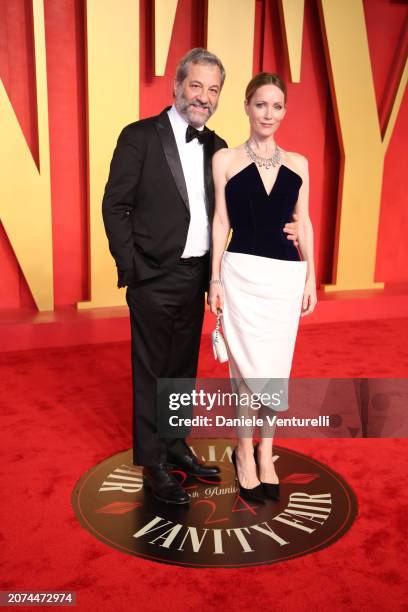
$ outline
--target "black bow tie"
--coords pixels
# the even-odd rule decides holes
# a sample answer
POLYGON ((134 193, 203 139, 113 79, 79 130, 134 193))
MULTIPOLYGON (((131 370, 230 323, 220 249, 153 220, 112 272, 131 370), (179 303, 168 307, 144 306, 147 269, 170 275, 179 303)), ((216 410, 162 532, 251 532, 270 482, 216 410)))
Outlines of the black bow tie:
POLYGON ((187 143, 191 141, 195 138, 197 138, 200 144, 205 144, 211 136, 213 132, 205 127, 203 130, 198 130, 189 124, 186 131, 186 141, 187 143))

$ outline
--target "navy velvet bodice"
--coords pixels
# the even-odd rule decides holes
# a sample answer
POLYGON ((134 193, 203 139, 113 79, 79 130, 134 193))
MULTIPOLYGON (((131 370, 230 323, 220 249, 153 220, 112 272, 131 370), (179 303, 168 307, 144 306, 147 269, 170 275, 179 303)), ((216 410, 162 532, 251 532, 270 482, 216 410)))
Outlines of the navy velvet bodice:
POLYGON ((225 189, 225 194, 230 223, 233 233, 232 238, 228 246, 227 251, 242 253, 278 259, 300 261, 299 253, 292 241, 287 239, 287 234, 283 232, 284 224, 293 221, 292 216, 298 197, 299 190, 303 181, 299 175, 283 164, 279 168, 275 182, 270 193, 266 192, 263 182, 256 165, 252 162, 228 180, 225 189))

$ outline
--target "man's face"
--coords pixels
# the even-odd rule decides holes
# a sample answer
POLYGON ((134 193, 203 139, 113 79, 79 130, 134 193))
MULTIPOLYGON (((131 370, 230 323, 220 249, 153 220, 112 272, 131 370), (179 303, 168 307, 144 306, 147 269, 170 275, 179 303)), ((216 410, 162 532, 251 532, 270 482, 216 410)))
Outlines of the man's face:
POLYGON ((188 72, 186 78, 181 83, 176 81, 174 83, 175 106, 182 117, 191 125, 196 128, 202 127, 216 110, 221 89, 221 71, 217 65, 209 64, 194 64, 190 62, 188 66, 188 72))

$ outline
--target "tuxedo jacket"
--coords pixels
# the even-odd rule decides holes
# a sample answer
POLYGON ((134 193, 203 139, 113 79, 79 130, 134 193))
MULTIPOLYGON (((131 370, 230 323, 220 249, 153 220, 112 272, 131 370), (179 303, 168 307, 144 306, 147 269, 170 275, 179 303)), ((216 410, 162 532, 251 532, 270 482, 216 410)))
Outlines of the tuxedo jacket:
MULTIPOLYGON (((120 134, 111 162, 109 177, 105 189, 102 206, 103 218, 110 250, 115 260, 118 272, 118 287, 136 284, 140 281, 162 275, 174 267, 184 251, 190 220, 190 211, 187 190, 176 142, 167 112, 169 107, 156 116, 135 122, 125 127, 120 134)), ((214 188, 212 176, 211 162, 214 152, 227 146, 226 142, 207 128, 203 128, 210 133, 204 148, 204 179, 208 217, 211 224, 214 211, 214 188)))

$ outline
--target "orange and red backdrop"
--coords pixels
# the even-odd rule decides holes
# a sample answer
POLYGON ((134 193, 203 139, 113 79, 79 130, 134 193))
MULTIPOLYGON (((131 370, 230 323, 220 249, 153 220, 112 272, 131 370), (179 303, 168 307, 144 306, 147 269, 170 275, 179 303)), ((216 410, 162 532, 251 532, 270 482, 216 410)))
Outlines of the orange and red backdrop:
MULTIPOLYGON (((50 168, 53 294, 55 308, 92 300, 91 270, 90 159, 90 126, 91 120, 89 85, 89 19, 93 18, 89 2, 78 0, 46 0, 40 3, 29 0, 0 0, 0 77, 34 162, 40 172, 35 40, 33 11, 43 9, 44 20, 50 168)), ((282 3, 274 0, 230 0, 231 21, 240 4, 245 10, 254 6, 252 64, 252 73, 262 70, 277 71, 288 83, 288 111, 279 142, 284 148, 301 152, 308 157, 311 177, 310 209, 316 237, 317 280, 319 285, 335 283, 343 186, 347 156, 347 136, 342 132, 341 101, 337 94, 348 104, 348 118, 355 108, 355 123, 357 131, 370 118, 361 112, 360 95, 352 73, 339 84, 333 75, 336 70, 335 56, 330 57, 329 26, 325 27, 325 11, 330 9, 330 1, 306 0, 302 17, 301 53, 298 83, 293 76, 295 60, 290 58, 290 24, 282 3)), ((163 77, 156 75, 158 3, 147 0, 133 1, 139 12, 138 33, 139 99, 134 100, 134 120, 158 113, 171 102, 172 81, 178 59, 191 47, 209 43, 208 20, 211 0, 178 0, 163 77)), ((406 91, 398 103, 383 161, 380 205, 375 250, 373 283, 400 284, 408 281, 408 209, 407 204, 408 180, 406 147, 408 128, 408 102, 406 91)), ((373 83, 380 136, 384 136, 403 75, 406 58, 407 2, 386 0, 333 0, 350 12, 350 46, 353 47, 353 15, 361 8, 367 40, 371 73, 367 79, 373 83)), ((0 227, 0 309, 35 309, 36 303, 5 221, 0 227)), ((236 112, 242 114, 243 88, 225 94, 225 105, 232 106, 228 125, 228 108, 220 106, 217 131, 233 145, 236 112)), ((224 22, 225 35, 236 59, 226 58, 227 81, 236 71, 231 62, 248 61, 248 57, 240 57, 240 31, 234 39, 224 22)), ((366 229, 361 220, 371 214, 363 195, 355 205, 355 224, 363 242, 366 229)), ((370 183, 379 177, 359 173, 352 179, 360 184, 361 193, 370 192, 370 183)), ((14 206, 20 209, 22 229, 27 210, 35 216, 30 198, 21 203, 17 192, 14 206)), ((113 91, 107 123, 121 103, 113 91)), ((130 3, 116 2, 112 18, 130 3)), ((108 88, 112 74, 108 71, 97 78, 105 80, 108 88)), ((359 62, 359 49, 350 48, 348 52, 359 62)), ((243 124, 237 124, 237 138, 243 134, 243 124)), ((106 181, 108 167, 100 170, 106 181)), ((11 161, 18 172, 19 159, 11 161)), ((99 6, 110 4, 105 0, 100 0, 99 6)), ((366 246, 357 257, 365 256, 366 246)), ((367 142, 367 157, 372 146, 367 142)))

